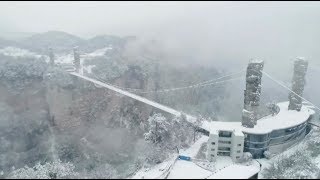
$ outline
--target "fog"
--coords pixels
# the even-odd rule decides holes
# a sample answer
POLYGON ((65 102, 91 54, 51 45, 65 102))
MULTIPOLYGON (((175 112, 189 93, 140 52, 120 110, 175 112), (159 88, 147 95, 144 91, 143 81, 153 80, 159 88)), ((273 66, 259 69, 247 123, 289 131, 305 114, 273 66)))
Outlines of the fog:
MULTIPOLYGON (((113 35, 121 37, 136 36, 137 41, 126 41, 122 52, 116 51, 122 44, 120 38, 102 45, 106 49, 101 57, 93 58, 87 65, 97 69, 88 73, 108 82, 112 80, 120 86, 129 88, 149 90, 183 86, 214 78, 245 69, 250 59, 260 59, 266 63, 263 70, 290 87, 293 73, 293 62, 296 57, 305 57, 309 62, 304 97, 319 106, 320 99, 317 95, 320 89, 317 78, 320 74, 320 3, 316 2, 0 2, 0 38, 19 41, 34 34, 52 31, 62 31, 83 38, 75 43, 101 35, 113 35), (153 58, 157 60, 167 62, 163 67, 153 64, 149 67, 142 61, 135 62, 145 51, 151 50, 151 58, 144 57, 147 61, 153 58), (127 62, 131 60, 136 63, 137 67, 127 62), (176 65, 188 65, 180 69, 176 65)), ((135 171, 126 166, 148 159, 153 163, 158 163, 157 159, 168 152, 159 153, 145 142, 145 133, 152 130, 153 124, 151 107, 108 93, 89 83, 73 87, 69 75, 58 68, 54 70, 41 60, 30 60, 25 57, 25 62, 1 55, 0 78, 0 122, 3 134, 19 134, 20 137, 1 135, 0 144, 16 144, 15 152, 29 152, 23 158, 30 159, 29 167, 43 157, 34 157, 29 144, 34 141, 36 150, 58 154, 66 160, 71 159, 77 166, 78 170, 96 165, 97 172, 107 162, 119 171, 122 178, 135 171), (82 127, 76 128, 68 133, 55 132, 47 127, 55 127, 58 121, 82 122, 82 127), (43 79, 42 75, 52 71, 53 80, 43 79), (26 127, 20 133, 15 131, 15 126, 20 127, 22 121, 26 127), (57 81, 53 78, 70 83, 67 89, 57 81), (57 87, 57 91, 48 89, 49 85, 57 87), (29 131, 42 129, 43 134, 29 131), (16 89, 19 96, 12 95, 16 89), (16 121, 11 128, 12 118, 16 121), (41 86, 42 81, 49 84, 41 86)), ((179 92, 175 94, 150 95, 150 99, 188 113, 192 110, 217 111, 217 121, 240 121, 243 108, 243 91, 245 87, 245 77, 239 75, 242 79, 218 88, 179 92)), ((261 105, 264 109, 267 103, 288 101, 288 91, 263 75, 262 84, 261 105)), ((168 142, 164 141, 163 147, 177 144, 188 145, 191 140, 191 132, 178 123, 171 126, 173 132, 185 132, 181 137, 189 137, 182 140, 174 133, 167 137, 168 142)), ((3 176, 2 169, 10 169, 15 163, 22 167, 26 163, 10 151, 11 146, 5 145, 0 151, 8 153, 8 157, 0 167, 0 178, 3 176)), ((71 52, 72 42, 68 42, 68 36, 56 39, 58 46, 66 44, 66 51, 71 52)), ((100 41, 88 41, 87 51, 100 49, 100 41)), ((30 40, 31 51, 41 46, 50 46, 41 41, 37 44, 30 40)), ((63 57, 58 50, 53 48, 57 56, 63 57)), ((71 128, 58 123, 62 127, 71 128)), ((49 37, 50 42, 55 38, 49 37)))
POLYGON ((17 32, 31 32, 36 33, 57 30, 63 31, 87 38, 100 34, 108 34, 124 36, 129 35, 136 35, 140 37, 160 39, 165 42, 165 47, 176 53, 191 57, 196 61, 205 63, 218 62, 246 63, 251 58, 260 58, 266 61, 270 66, 274 66, 274 62, 288 64, 293 57, 300 56, 305 56, 318 66, 316 59, 320 56, 318 51, 320 34, 318 34, 320 27, 318 20, 320 16, 320 4, 316 2, 1 2, 0 13, 0 22, 2 34, 17 32))
MULTIPOLYGON (((156 39, 161 44, 160 48, 165 52, 170 61, 179 64, 191 63, 234 71, 245 67, 248 61, 253 58, 265 60, 265 70, 281 80, 287 82, 291 80, 294 58, 302 56, 309 60, 309 73, 307 77, 307 82, 313 82, 320 72, 320 52, 318 48, 320 44, 320 3, 316 2, 0 2, 0 37, 9 38, 20 36, 27 36, 31 33, 38 33, 56 30, 67 32, 85 38, 89 38, 103 34, 123 36, 134 35, 143 40, 156 39)), ((306 87, 307 96, 319 90, 316 84, 308 83, 306 87)))

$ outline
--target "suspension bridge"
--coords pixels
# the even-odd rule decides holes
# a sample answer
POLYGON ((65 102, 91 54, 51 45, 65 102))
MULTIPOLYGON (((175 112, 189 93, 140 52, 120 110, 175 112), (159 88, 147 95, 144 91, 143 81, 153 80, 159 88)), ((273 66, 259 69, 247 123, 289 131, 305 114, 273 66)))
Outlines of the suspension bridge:
MULTIPOLYGON (((164 89, 149 91, 141 89, 124 88, 106 82, 95 76, 95 79, 88 77, 83 75, 78 72, 67 72, 71 75, 90 82, 103 88, 106 88, 115 92, 131 98, 146 104, 170 114, 180 117, 184 117, 186 121, 194 125, 197 130, 204 133, 204 134, 209 135, 209 131, 206 127, 202 126, 198 127, 196 125, 197 117, 191 115, 156 102, 136 94, 158 93, 162 93, 187 89, 198 88, 209 86, 212 86, 238 80, 244 77, 245 68, 244 68, 239 71, 232 73, 216 78, 198 83, 187 86, 164 89), (232 77, 236 75, 238 77, 232 77)), ((276 83, 281 87, 293 93, 304 100, 306 102, 313 108, 320 110, 320 108, 316 105, 310 101, 300 96, 282 83, 282 82, 274 78, 268 73, 264 71, 261 71, 265 76, 271 80, 276 83)))

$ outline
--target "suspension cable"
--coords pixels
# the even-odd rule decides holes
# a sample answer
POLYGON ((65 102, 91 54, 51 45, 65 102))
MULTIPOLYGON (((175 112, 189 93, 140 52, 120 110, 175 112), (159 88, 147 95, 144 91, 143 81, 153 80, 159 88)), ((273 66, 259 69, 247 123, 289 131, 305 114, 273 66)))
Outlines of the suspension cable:
POLYGON ((171 88, 159 90, 147 91, 143 91, 143 89, 139 89, 127 88, 120 87, 106 82, 99 78, 94 74, 92 75, 96 76, 94 77, 105 83, 109 85, 111 85, 121 89, 125 89, 132 92, 143 93, 163 92, 166 92, 179 90, 193 88, 209 86, 210 85, 217 84, 230 81, 237 79, 242 78, 242 76, 240 76, 236 78, 231 79, 223 81, 217 81, 217 80, 232 76, 243 73, 246 70, 242 70, 235 73, 233 73, 226 75, 213 79, 205 81, 195 84, 187 86, 179 87, 175 88, 171 88))
POLYGON ((289 88, 279 81, 275 79, 270 75, 264 71, 260 71, 267 76, 267 77, 275 82, 284 88, 291 92, 305 101, 312 105, 317 109, 320 110, 320 108, 316 105, 304 98, 293 91, 289 88))

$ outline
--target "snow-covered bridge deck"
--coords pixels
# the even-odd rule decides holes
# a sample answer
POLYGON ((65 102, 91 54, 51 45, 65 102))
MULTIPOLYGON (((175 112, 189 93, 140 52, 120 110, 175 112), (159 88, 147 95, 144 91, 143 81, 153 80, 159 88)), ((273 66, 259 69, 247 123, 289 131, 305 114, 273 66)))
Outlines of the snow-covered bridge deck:
MULTIPOLYGON (((71 72, 70 74, 74 76, 78 77, 96 84, 109 89, 116 92, 126 96, 130 97, 134 99, 152 106, 156 108, 171 114, 176 116, 180 117, 182 114, 181 112, 166 106, 153 101, 149 100, 145 98, 121 89, 94 79, 87 77, 75 72, 71 72)), ((191 123, 195 123, 196 119, 196 118, 190 115, 183 113, 185 116, 186 114, 186 120, 191 123)))

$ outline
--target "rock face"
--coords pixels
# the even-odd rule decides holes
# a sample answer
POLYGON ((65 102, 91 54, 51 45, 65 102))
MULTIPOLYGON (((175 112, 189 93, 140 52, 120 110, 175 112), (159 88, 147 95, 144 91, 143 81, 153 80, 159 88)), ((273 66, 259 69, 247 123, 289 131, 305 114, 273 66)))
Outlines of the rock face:
MULTIPOLYGON (((47 90, 46 97, 49 107, 51 124, 59 129, 64 130, 81 126, 89 126, 93 123, 98 123, 107 127, 123 127, 135 130, 137 134, 137 130, 144 120, 147 120, 153 109, 149 106, 126 97, 121 96, 107 89, 98 87, 89 82, 84 81, 73 76, 72 86, 60 86, 55 82, 47 83, 47 90)), ((134 75, 134 70, 130 70, 121 77, 114 79, 113 84, 123 87, 134 87, 144 89, 147 84, 145 79, 138 75, 134 75)))
POLYGON ((251 128, 257 123, 257 112, 260 100, 261 88, 262 70, 264 66, 264 62, 262 61, 251 61, 248 66, 247 68, 246 81, 246 89, 244 92, 244 107, 242 115, 242 126, 248 127, 251 128))
POLYGON ((294 72, 292 80, 292 90, 294 93, 291 92, 289 95, 289 105, 288 109, 291 110, 295 110, 300 111, 302 106, 302 101, 301 96, 302 98, 305 82, 305 76, 307 71, 308 65, 308 61, 307 61, 303 58, 297 58, 294 63, 294 72))

